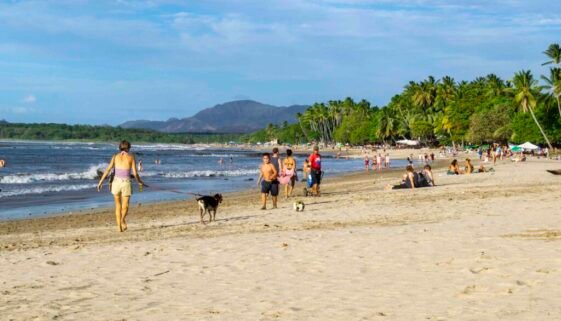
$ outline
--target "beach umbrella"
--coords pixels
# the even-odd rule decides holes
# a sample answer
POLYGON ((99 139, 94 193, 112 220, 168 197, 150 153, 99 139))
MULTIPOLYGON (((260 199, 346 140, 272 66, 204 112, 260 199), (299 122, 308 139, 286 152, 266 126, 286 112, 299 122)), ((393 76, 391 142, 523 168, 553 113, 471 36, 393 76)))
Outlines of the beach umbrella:
POLYGON ((529 142, 526 142, 523 144, 517 146, 526 150, 534 150, 539 149, 539 147, 529 142))

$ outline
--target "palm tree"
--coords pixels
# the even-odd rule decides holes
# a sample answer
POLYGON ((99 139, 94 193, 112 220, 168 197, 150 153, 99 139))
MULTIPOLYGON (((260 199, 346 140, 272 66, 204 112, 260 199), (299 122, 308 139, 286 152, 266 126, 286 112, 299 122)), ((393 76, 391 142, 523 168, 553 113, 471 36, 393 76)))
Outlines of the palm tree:
POLYGON ((302 113, 298 112, 297 115, 297 119, 300 126, 301 130, 304 135, 306 139, 308 139, 308 135, 307 130, 305 124, 305 119, 302 113))
POLYGON ((437 91, 437 85, 439 83, 435 80, 433 76, 429 76, 428 79, 423 81, 419 84, 413 87, 413 97, 412 97, 414 105, 421 108, 425 112, 429 111, 435 102, 437 91))
POLYGON ((556 100, 560 117, 561 115, 561 68, 554 67, 550 69, 550 76, 549 78, 543 75, 540 77, 547 83, 541 88, 548 90, 548 96, 553 98, 556 100))
POLYGON ((269 123, 266 128, 266 132, 269 140, 273 140, 275 135, 275 126, 271 123, 269 123))
POLYGON ((486 78, 486 85, 487 95, 490 97, 496 97, 500 96, 503 91, 505 87, 503 80, 494 74, 488 74, 486 78))
POLYGON ((392 138, 396 132, 397 126, 397 120, 393 114, 392 110, 388 106, 380 110, 381 116, 380 114, 380 119, 377 131, 377 136, 381 137, 385 141, 386 138, 392 138))
POLYGON ((550 142, 541 126, 538 121, 535 115, 533 110, 536 106, 536 101, 535 94, 537 94, 537 90, 536 88, 537 82, 534 78, 530 70, 523 70, 516 73, 512 81, 514 86, 514 99, 516 103, 523 113, 530 112, 531 115, 543 136, 549 148, 553 149, 550 142))
POLYGON ((547 50, 543 52, 546 56, 547 56, 552 59, 548 61, 542 64, 542 65, 555 64, 557 65, 561 63, 561 46, 558 44, 554 43, 549 46, 547 50))
POLYGON ((454 78, 446 76, 441 79, 441 83, 438 85, 437 94, 437 100, 441 102, 444 108, 449 103, 455 99, 456 93, 456 86, 454 78))

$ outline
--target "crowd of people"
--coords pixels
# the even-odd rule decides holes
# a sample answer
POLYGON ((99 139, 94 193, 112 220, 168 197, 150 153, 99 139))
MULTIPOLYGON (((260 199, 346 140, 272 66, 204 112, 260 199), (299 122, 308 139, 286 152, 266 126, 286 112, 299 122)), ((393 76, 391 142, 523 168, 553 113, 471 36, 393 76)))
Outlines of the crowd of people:
MULTIPOLYGON (((270 193, 271 197, 273 210, 277 208, 278 197, 280 190, 280 185, 284 185, 285 200, 293 196, 294 186, 298 179, 297 170, 297 163, 294 157, 291 149, 287 149, 284 158, 279 155, 279 149, 275 147, 271 153, 262 153, 262 163, 259 168, 259 177, 257 181, 257 185, 261 190, 261 196, 262 210, 267 210, 267 200, 270 193)), ((320 196, 320 187, 322 175, 321 158, 317 145, 313 150, 312 154, 306 159, 303 165, 303 172, 304 178, 311 190, 313 196, 320 196)))
POLYGON ((379 154, 374 153, 374 155, 370 156, 370 154, 365 152, 364 155, 364 166, 366 171, 369 171, 371 169, 380 171, 385 168, 389 168, 391 164, 390 163, 390 157, 389 153, 381 154, 383 153, 377 153, 379 154), (369 161, 372 160, 372 162, 369 161))

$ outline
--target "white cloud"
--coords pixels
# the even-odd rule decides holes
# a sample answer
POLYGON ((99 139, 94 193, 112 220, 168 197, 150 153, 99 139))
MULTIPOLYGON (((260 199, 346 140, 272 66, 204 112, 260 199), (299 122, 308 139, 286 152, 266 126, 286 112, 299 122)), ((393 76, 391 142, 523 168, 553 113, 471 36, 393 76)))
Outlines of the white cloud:
POLYGON ((31 95, 28 95, 22 99, 22 102, 28 104, 32 104, 36 103, 37 99, 34 95, 30 94, 31 95))

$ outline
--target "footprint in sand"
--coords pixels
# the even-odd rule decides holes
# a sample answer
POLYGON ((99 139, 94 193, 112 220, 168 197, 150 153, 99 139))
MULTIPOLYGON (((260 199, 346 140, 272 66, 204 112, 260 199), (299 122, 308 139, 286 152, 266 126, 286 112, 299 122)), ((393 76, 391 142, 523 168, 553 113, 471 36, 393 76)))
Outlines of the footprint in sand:
POLYGON ((470 268, 469 271, 474 274, 478 274, 482 272, 488 271, 490 269, 486 267, 482 267, 480 268, 470 268))

